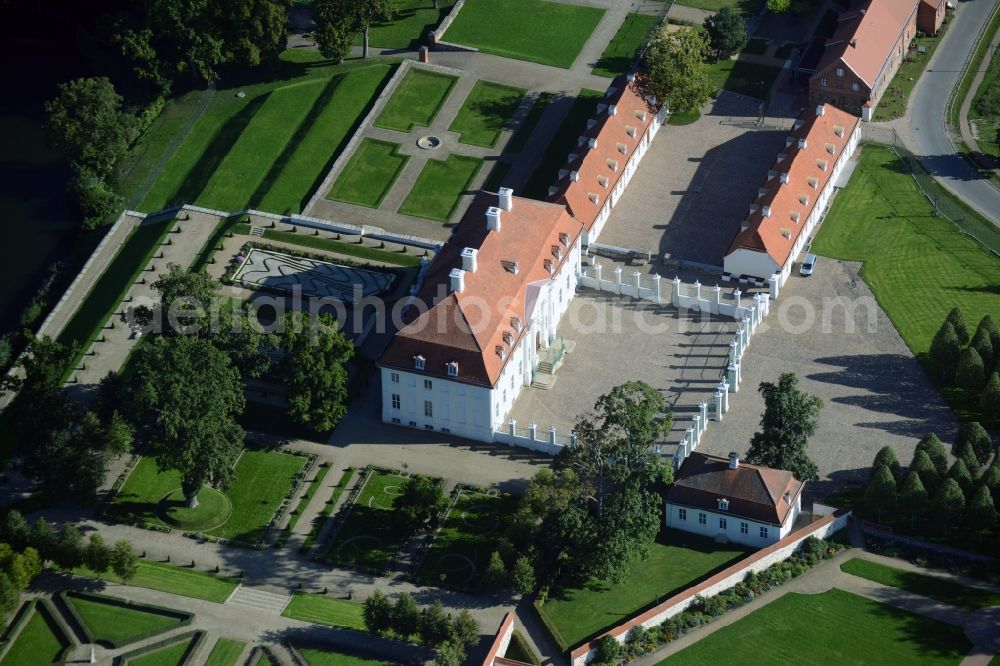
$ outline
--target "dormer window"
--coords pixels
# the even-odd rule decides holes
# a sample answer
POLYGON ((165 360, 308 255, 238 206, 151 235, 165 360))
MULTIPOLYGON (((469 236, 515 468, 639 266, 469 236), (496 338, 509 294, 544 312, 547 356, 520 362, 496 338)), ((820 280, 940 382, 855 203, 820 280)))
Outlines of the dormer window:
POLYGON ((501 263, 505 270, 513 274, 514 275, 518 275, 519 271, 519 262, 515 261, 503 260, 501 263))
POLYGON ((770 217, 771 213, 771 209, 770 206, 763 206, 762 211, 763 216, 766 218, 770 217))
POLYGON ((600 199, 599 195, 595 193, 588 193, 588 198, 591 202, 595 204, 595 205, 599 203, 599 199, 600 199))
POLYGON ((608 188, 609 184, 609 179, 605 176, 599 176, 597 177, 598 183, 602 188, 608 188))
POLYGON ((637 109, 635 112, 635 117, 641 121, 645 122, 646 118, 646 112, 642 111, 641 109, 637 109))
POLYGON ((835 148, 834 144, 828 143, 825 146, 826 151, 831 155, 835 155, 836 148, 835 148))
POLYGON ((505 359, 506 352, 503 346, 501 345, 496 345, 495 350, 496 353, 501 360, 505 359))
POLYGON ((791 230, 787 228, 782 228, 780 231, 781 235, 786 239, 791 239, 791 230))
POLYGON ((637 129, 635 127, 631 126, 626 126, 626 132, 629 136, 633 138, 635 137, 637 133, 637 129))
POLYGON ((788 156, 786 154, 782 152, 783 153, 778 153, 776 162, 781 162, 785 160, 788 156))
POLYGON ((513 335, 508 331, 504 331, 502 334, 502 338, 505 344, 509 346, 513 346, 513 335))
POLYGON ((521 320, 517 317, 511 317, 511 323, 512 327, 519 333, 523 331, 523 324, 521 320))
POLYGON ((798 223, 799 219, 800 216, 798 211, 791 211, 790 216, 792 221, 798 223))
POLYGON ((458 374, 458 362, 448 362, 447 365, 447 372, 448 376, 452 377, 456 377, 458 374))
POLYGON ((835 135, 839 137, 843 137, 845 131, 844 127, 839 125, 835 125, 833 129, 835 135))
POLYGON ((762 197, 768 194, 769 190, 765 188, 761 187, 763 188, 758 188, 758 198, 762 197))
POLYGON ((597 123, 598 122, 594 119, 592 118, 587 120, 587 129, 590 129, 594 127, 597 123))
POLYGON ((418 355, 414 357, 414 366, 416 370, 424 370, 425 368, 426 359, 422 355, 418 355))
POLYGON ((628 149, 625 143, 618 143, 617 146, 617 151, 626 156, 628 149))
POLYGON ((555 271, 554 263, 549 259, 544 259, 543 263, 545 270, 551 275, 553 275, 555 271))
POLYGON ((815 177, 809 177, 808 179, 807 177, 807 182, 810 187, 814 189, 818 189, 818 179, 815 177))
POLYGON ((718 509, 721 511, 729 511, 729 500, 724 498, 720 498, 717 500, 718 504, 718 509))
POLYGON ((551 248, 552 255, 556 257, 557 260, 562 260, 563 256, 562 248, 557 245, 553 245, 551 248))
POLYGON ((559 233, 559 241, 564 247, 568 247, 568 234, 564 233, 559 233))
POLYGON ((798 198, 799 202, 804 206, 808 205, 809 200, 808 196, 804 195, 799 195, 798 198))
POLYGON ((608 159, 606 162, 607 166, 614 172, 617 172, 618 168, 618 160, 608 159))
POLYGON ((829 163, 825 160, 819 159, 816 160, 817 168, 818 166, 821 170, 826 171, 828 164, 829 163))

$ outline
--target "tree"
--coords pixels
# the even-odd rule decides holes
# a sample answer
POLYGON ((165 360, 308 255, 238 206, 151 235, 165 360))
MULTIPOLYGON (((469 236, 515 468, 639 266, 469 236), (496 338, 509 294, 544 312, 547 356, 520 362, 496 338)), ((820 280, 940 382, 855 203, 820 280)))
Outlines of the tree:
POLYGON ((376 589, 369 598, 365 601, 363 611, 363 616, 366 628, 369 632, 380 635, 389 629, 392 625, 393 606, 388 599, 380 590, 376 589))
POLYGON ((930 492, 933 492, 938 486, 942 477, 926 451, 917 451, 915 454, 908 471, 917 474, 920 478, 924 487, 930 492))
POLYGON ((894 480, 898 482, 901 480, 901 468, 894 450, 889 446, 884 446, 876 455, 872 466, 873 470, 880 465, 884 465, 889 468, 894 480))
POLYGON ((935 517, 943 527, 943 531, 947 535, 950 525, 954 523, 961 517, 965 507, 965 497, 959 485, 952 477, 944 480, 933 496, 932 507, 935 517))
POLYGON ((44 450, 38 444, 48 441, 54 433, 67 428, 74 415, 73 407, 68 397, 62 390, 63 376, 73 357, 74 351, 47 337, 30 339, 26 352, 20 358, 17 364, 24 376, 8 379, 8 385, 18 393, 12 419, 13 430, 18 441, 33 444, 25 448, 32 466, 42 468, 46 463, 44 450))
POLYGON ((520 556, 515 561, 511 574, 512 581, 515 589, 520 595, 528 595, 534 590, 536 583, 535 571, 530 559, 524 556, 520 556))
POLYGON ((313 35, 319 51, 325 57, 340 62, 350 53, 355 35, 344 15, 344 0, 314 0, 311 6, 314 21, 316 25, 313 35))
POLYGON ((714 88, 710 81, 705 61, 709 54, 708 38, 701 32, 690 28, 670 33, 665 25, 651 40, 646 55, 647 75, 639 81, 655 99, 658 104, 665 104, 671 113, 694 114, 713 96, 714 88))
POLYGON ((987 431, 977 422, 967 422, 960 425, 953 449, 953 453, 960 451, 967 443, 971 448, 980 465, 985 463, 988 459, 993 449, 993 443, 987 431))
POLYGON ((767 9, 773 14, 778 14, 786 12, 791 8, 791 0, 767 0, 767 9))
POLYGON ((983 325, 983 321, 981 321, 975 332, 970 343, 970 348, 974 349, 979 355, 983 362, 984 367, 989 371, 994 368, 996 359, 994 355, 994 350, 991 337, 991 331, 983 325))
POLYGON ((966 318, 963 311, 959 307, 955 307, 947 314, 946 321, 950 323, 954 329, 959 341, 960 345, 964 346, 968 344, 970 340, 969 330, 966 318))
POLYGON ((905 507, 910 513, 911 517, 911 528, 915 528, 916 518, 924 512, 926 508, 928 500, 928 495, 920 476, 916 471, 911 471, 908 475, 899 494, 899 503, 901 507, 905 507))
POLYGON ((981 390, 985 382, 985 370, 983 362, 977 351, 971 347, 962 351, 955 372, 955 383, 961 388, 971 391, 977 392, 981 390))
POLYGON ((598 641, 594 662, 601 666, 616 666, 620 655, 622 646, 613 636, 606 635, 598 641))
POLYGON ((732 5, 725 5, 716 13, 706 18, 704 22, 704 27, 708 35, 711 47, 717 59, 727 59, 743 50, 748 40, 746 21, 741 11, 732 5))
POLYGON ((932 340, 929 352, 929 361, 936 376, 940 381, 950 382, 954 374, 954 370, 962 351, 958 336, 953 326, 949 321, 945 321, 932 340))
POLYGON ((995 426, 1000 420, 1000 373, 994 371, 983 390, 980 400, 980 411, 984 419, 987 419, 989 424, 995 426))
POLYGON ((104 444, 107 451, 112 454, 119 456, 131 452, 134 438, 134 430, 132 427, 117 410, 114 410, 104 429, 104 444))
POLYGON ((1000 503, 1000 458, 998 456, 984 474, 982 478, 982 485, 988 487, 993 495, 995 505, 1000 503))
POLYGON ((449 616, 445 611, 440 600, 435 600, 432 605, 426 607, 420 612, 419 625, 419 633, 422 641, 426 644, 432 646, 439 646, 451 637, 451 621, 449 616))
POLYGON ((394 508, 404 528, 411 532, 421 527, 430 526, 435 521, 446 502, 440 483, 428 477, 418 475, 412 477, 405 482, 394 504, 394 508))
POLYGON ((82 535, 75 526, 68 522, 61 525, 55 536, 53 560, 59 566, 68 569, 72 569, 84 563, 85 553, 82 535))
POLYGON ((406 640, 420 629, 420 621, 421 617, 420 610, 412 596, 408 593, 404 592, 397 599, 393 607, 391 616, 392 622, 392 630, 400 637, 404 640, 406 640))
POLYGON ((507 581, 507 570, 501 555, 498 551, 493 551, 484 574, 484 584, 491 589, 498 589, 504 586, 507 581))
POLYGON ((42 562, 37 550, 31 547, 25 547, 23 551, 14 555, 9 565, 9 575, 16 588, 20 590, 25 590, 30 584, 33 579, 41 573, 42 567, 42 562))
POLYGON ((213 313, 217 313, 219 322, 209 330, 205 337, 218 349, 227 355, 233 365, 244 379, 259 378, 271 368, 271 359, 266 350, 276 347, 276 338, 272 334, 265 335, 256 317, 249 312, 245 305, 240 311, 221 307, 221 302, 217 300, 213 305, 213 313))
POLYGON ((441 644, 437 648, 437 657, 431 662, 433 666, 463 666, 467 655, 464 647, 456 641, 448 640, 441 644))
POLYGON ((31 537, 31 544, 38 550, 39 554, 43 561, 50 560, 55 560, 57 539, 51 524, 42 517, 40 517, 35 522, 32 528, 31 537))
POLYGON ((58 85, 58 96, 45 104, 48 131, 53 147, 67 159, 75 172, 81 176, 93 176, 105 182, 111 182, 118 161, 126 154, 137 129, 134 117, 123 109, 123 100, 107 77, 74 79, 58 85))
POLYGON ((600 396, 594 407, 600 416, 603 428, 613 432, 619 441, 619 445, 629 444, 641 447, 652 447, 671 427, 673 415, 666 411, 663 396, 649 384, 641 381, 630 381, 612 388, 607 394, 600 396))
POLYGON ((168 267, 168 272, 159 276, 151 286, 161 296, 158 306, 161 332, 165 334, 183 334, 207 332, 212 305, 216 298, 216 285, 207 273, 186 271, 176 264, 170 263, 168 267))
POLYGON ((226 489, 233 480, 233 464, 242 447, 244 432, 235 419, 244 409, 243 385, 238 372, 231 365, 227 357, 208 342, 192 336, 156 336, 150 343, 139 346, 134 354, 132 368, 131 412, 140 419, 157 455, 157 464, 161 470, 174 469, 180 473, 182 490, 190 508, 197 506, 197 493, 207 483, 226 489))
POLYGON ((274 59, 285 49, 287 40, 286 26, 291 0, 216 0, 209 4, 209 10, 212 14, 216 32, 222 40, 224 54, 227 61, 233 61, 252 66, 274 59))
POLYGON ((981 485, 973 495, 966 510, 965 517, 965 524, 971 530, 982 534, 993 528, 997 520, 997 513, 991 493, 985 485, 981 485))
POLYGON ((70 190, 75 198, 77 206, 82 217, 85 229, 92 229, 96 228, 122 211, 123 207, 123 197, 119 194, 102 178, 89 173, 85 173, 74 177, 70 184, 70 190))
MULTIPOLYGON (((927 433, 918 443, 915 449, 915 453, 922 451, 926 452, 938 473, 938 477, 942 477, 947 473, 949 461, 945 447, 939 438, 933 433, 927 433)), ((926 486, 927 479, 923 479, 926 486)))
POLYGON ((4 519, 2 533, 2 540, 10 545, 16 550, 20 550, 26 547, 31 541, 31 528, 20 512, 15 509, 10 509, 4 519))
POLYGON ((138 558, 130 542, 123 540, 118 540, 114 546, 111 555, 111 568, 114 574, 120 578, 125 584, 133 579, 138 572, 138 558))
POLYGON ((469 611, 463 608, 458 614, 452 622, 450 633, 453 641, 463 646, 471 646, 476 644, 479 640, 480 629, 478 624, 469 611))
POLYGON ((956 481, 966 498, 972 489, 973 483, 971 474, 968 468, 960 457, 954 463, 949 471, 947 478, 956 481))
POLYGON ((279 373, 288 391, 289 414, 295 422, 309 426, 317 432, 325 432, 333 429, 346 413, 348 377, 346 364, 354 355, 354 345, 336 328, 336 321, 327 314, 311 320, 298 313, 291 313, 287 316, 281 342, 285 355, 279 367, 279 373))
POLYGON ((817 466, 808 458, 806 451, 809 439, 816 431, 818 424, 818 416, 823 404, 821 399, 798 390, 798 377, 791 373, 782 373, 777 384, 762 381, 758 390, 764 396, 765 410, 760 422, 761 429, 753 435, 746 459, 750 463, 791 471, 799 479, 805 481, 819 480, 817 466))
POLYGON ((895 506, 897 499, 897 488, 895 479, 888 467, 884 465, 878 465, 872 472, 865 494, 865 504, 869 511, 874 510, 880 523, 883 509, 891 511, 895 506))
MULTIPOLYGON (((996 354, 1000 354, 1000 327, 992 316, 987 313, 980 321, 976 330, 982 329, 986 331, 990 339, 991 347, 996 354)), ((996 368, 997 363, 1000 359, 994 356, 994 368, 996 368)))
POLYGON ((963 462, 970 474, 976 474, 980 468, 980 464, 970 444, 967 442, 962 444, 960 449, 955 454, 957 458, 963 462))
POLYGON ((112 550, 105 544, 103 539, 99 533, 92 533, 90 537, 84 553, 84 559, 86 566, 98 575, 99 580, 110 567, 112 560, 112 550))
POLYGON ((0 611, 4 615, 11 613, 16 609, 20 600, 20 592, 6 573, 0 571, 0 611))

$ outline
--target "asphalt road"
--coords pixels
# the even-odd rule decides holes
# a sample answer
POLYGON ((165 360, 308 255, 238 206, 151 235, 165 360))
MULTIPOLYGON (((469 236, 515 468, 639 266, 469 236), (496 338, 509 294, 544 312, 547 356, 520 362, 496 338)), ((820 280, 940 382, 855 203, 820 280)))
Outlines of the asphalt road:
POLYGON ((995 223, 1000 225, 1000 192, 978 173, 958 154, 948 137, 945 125, 945 115, 949 96, 957 83, 966 60, 973 47, 974 39, 988 18, 996 0, 966 0, 959 3, 960 7, 932 64, 932 69, 924 73, 910 106, 914 140, 910 147, 920 158, 925 167, 947 187, 995 223))

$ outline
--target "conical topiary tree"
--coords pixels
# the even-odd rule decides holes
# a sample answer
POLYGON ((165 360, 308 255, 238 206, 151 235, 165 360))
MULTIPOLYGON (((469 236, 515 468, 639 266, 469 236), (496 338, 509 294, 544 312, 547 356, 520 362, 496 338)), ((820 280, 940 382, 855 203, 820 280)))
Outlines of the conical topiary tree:
POLYGON ((980 464, 985 464, 988 460, 993 448, 993 443, 987 431, 977 422, 969 422, 961 424, 953 449, 953 453, 960 451, 962 446, 968 443, 971 447, 980 464))
POLYGON ((895 478, 887 465, 878 465, 873 470, 866 490, 864 499, 867 511, 876 513, 877 519, 881 523, 883 510, 890 511, 894 508, 897 500, 897 487, 895 478))
POLYGON ((894 480, 898 483, 902 480, 900 474, 901 468, 894 450, 890 446, 885 446, 880 449, 876 455, 872 466, 873 470, 880 465, 886 465, 892 473, 894 480))
POLYGON ((970 341, 970 335, 968 325, 964 313, 958 306, 951 310, 947 316, 946 321, 950 323, 954 329, 958 338, 960 344, 964 346, 970 341))
POLYGON ((908 471, 918 474, 924 486, 929 493, 933 493, 939 486, 942 476, 926 451, 917 451, 908 471))
POLYGON ((991 339, 990 332, 981 326, 977 328, 970 343, 970 348, 975 349, 980 356, 983 362, 984 368, 991 370, 994 366, 995 361, 994 350, 991 339))
MULTIPOLYGON (((941 440, 937 437, 935 433, 929 433, 917 443, 915 451, 925 451, 933 463, 939 477, 943 477, 947 473, 949 460, 946 449, 941 440)), ((925 484, 927 484, 927 479, 921 477, 925 484)))
POLYGON ((968 391, 978 392, 983 388, 985 381, 985 367, 982 359, 977 351, 970 347, 961 352, 955 372, 954 381, 956 385, 968 391))
POLYGON ((922 483, 920 475, 916 471, 911 471, 907 476, 905 481, 899 494, 899 506, 909 512, 911 517, 911 529, 915 528, 916 519, 926 510, 929 497, 927 491, 922 483))
POLYGON ((985 330, 990 337, 991 345, 994 350, 995 357, 994 361, 1000 361, 1000 358, 995 358, 1000 352, 1000 326, 992 316, 987 313, 980 321, 977 327, 977 331, 981 329, 985 330))
POLYGON ((991 425, 995 425, 1000 423, 1000 373, 994 371, 990 377, 984 388, 980 398, 980 411, 984 420, 991 425))
POLYGON ((1000 504, 1000 458, 996 458, 984 474, 981 481, 982 484, 989 488, 993 496, 995 505, 1000 504))
POLYGON ((981 485, 972 495, 965 513, 965 523, 968 528, 979 533, 981 538, 982 534, 991 529, 997 522, 997 511, 991 493, 985 485, 981 485))
POLYGON ((947 479, 956 481, 960 487, 965 497, 967 498, 973 487, 973 483, 971 473, 961 458, 955 460, 948 474, 947 479))
POLYGON ((933 372, 937 379, 946 382, 950 382, 954 376, 954 370, 962 351, 961 344, 952 324, 946 321, 935 335, 930 346, 929 355, 930 364, 933 372))
POLYGON ((972 476, 976 475, 980 469, 980 464, 970 444, 967 442, 962 444, 960 449, 955 452, 956 458, 961 461, 972 476))
POLYGON ((935 518, 943 528, 943 531, 947 536, 950 526, 959 520, 963 514, 966 502, 961 488, 954 479, 949 478, 944 480, 932 497, 931 508, 935 518))

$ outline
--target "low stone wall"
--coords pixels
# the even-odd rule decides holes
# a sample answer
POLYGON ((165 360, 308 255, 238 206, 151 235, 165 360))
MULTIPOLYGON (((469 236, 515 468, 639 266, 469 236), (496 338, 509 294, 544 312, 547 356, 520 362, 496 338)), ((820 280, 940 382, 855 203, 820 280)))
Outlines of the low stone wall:
POLYGON ((760 550, 699 584, 689 588, 593 639, 570 653, 572 666, 582 666, 590 661, 597 649, 597 643, 602 637, 610 635, 623 644, 631 629, 640 625, 647 629, 654 627, 689 608, 698 598, 712 597, 734 586, 745 579, 750 572, 760 572, 772 565, 786 559, 799 549, 808 537, 823 539, 846 527, 851 511, 842 510, 818 520, 766 548, 760 550))
POLYGON ((429 42, 432 49, 440 51, 455 51, 478 52, 478 48, 444 41, 443 37, 464 6, 466 0, 457 0, 449 13, 442 21, 437 28, 429 33, 429 42))
POLYGON ((509 645, 513 631, 514 625, 514 612, 507 612, 502 621, 489 651, 483 662, 483 666, 492 666, 496 663, 496 658, 505 655, 509 645))

